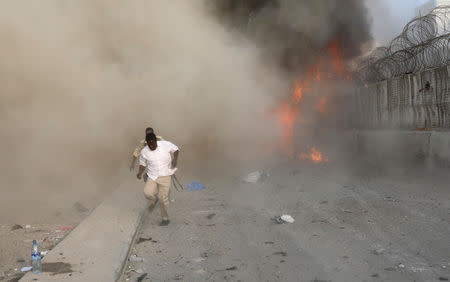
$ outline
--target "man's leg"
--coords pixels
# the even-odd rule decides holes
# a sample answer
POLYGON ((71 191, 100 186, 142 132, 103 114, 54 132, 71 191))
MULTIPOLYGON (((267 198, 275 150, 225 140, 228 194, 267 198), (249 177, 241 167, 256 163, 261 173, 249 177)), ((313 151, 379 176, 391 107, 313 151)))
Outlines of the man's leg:
POLYGON ((158 193, 157 184, 153 179, 149 178, 148 178, 146 184, 145 182, 144 193, 145 197, 150 201, 149 211, 151 212, 155 206, 157 201, 157 195, 158 193))
POLYGON ((171 184, 171 176, 162 176, 164 177, 159 177, 156 181, 158 185, 158 200, 160 201, 160 205, 162 220, 167 222, 168 218, 168 211, 169 201, 168 196, 171 184))

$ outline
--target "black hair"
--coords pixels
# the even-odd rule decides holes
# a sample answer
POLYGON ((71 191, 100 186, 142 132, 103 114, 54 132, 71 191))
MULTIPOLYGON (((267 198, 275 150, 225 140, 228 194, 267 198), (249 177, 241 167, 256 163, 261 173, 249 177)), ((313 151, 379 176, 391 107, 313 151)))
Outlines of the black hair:
POLYGON ((146 133, 146 137, 145 139, 148 143, 148 141, 152 141, 152 140, 156 142, 157 139, 155 134, 153 133, 148 133, 147 135, 146 133))
POLYGON ((153 133, 154 132, 153 128, 149 127, 148 126, 145 130, 146 133, 149 132, 153 133))

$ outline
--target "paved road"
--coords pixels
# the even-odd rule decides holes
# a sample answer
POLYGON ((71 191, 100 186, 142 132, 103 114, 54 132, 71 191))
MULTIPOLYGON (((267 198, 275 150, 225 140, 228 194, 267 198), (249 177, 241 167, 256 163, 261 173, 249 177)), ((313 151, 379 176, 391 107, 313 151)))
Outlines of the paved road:
POLYGON ((450 277, 450 190, 444 176, 417 175, 411 178, 407 173, 395 178, 384 175, 351 175, 329 165, 317 166, 307 163, 284 163, 269 167, 270 176, 264 183, 252 184, 241 183, 239 176, 249 171, 236 168, 226 170, 211 166, 207 173, 186 172, 180 176, 185 182, 196 179, 205 184, 206 190, 200 191, 175 193, 176 201, 170 207, 171 223, 168 227, 159 227, 159 208, 147 216, 140 230, 131 254, 143 259, 143 262, 129 262, 122 281, 172 281, 176 280, 191 281, 419 281, 444 281, 450 277), (283 213, 290 214, 296 219, 293 224, 277 224, 270 219, 283 213))

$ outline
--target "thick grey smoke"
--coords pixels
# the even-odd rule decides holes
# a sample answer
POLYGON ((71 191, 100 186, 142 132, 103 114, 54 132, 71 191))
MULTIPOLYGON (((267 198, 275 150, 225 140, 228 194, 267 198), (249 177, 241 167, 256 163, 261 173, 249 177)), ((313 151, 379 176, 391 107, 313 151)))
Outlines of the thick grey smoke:
POLYGON ((95 191, 109 191, 117 187, 125 175, 118 169, 128 165, 133 149, 143 136, 145 127, 152 126, 156 132, 180 146, 182 151, 181 166, 186 156, 195 152, 199 162, 217 144, 240 144, 232 150, 222 145, 220 153, 226 155, 245 149, 245 144, 257 145, 257 140, 269 140, 261 137, 251 142, 253 136, 264 134, 266 126, 271 127, 271 117, 266 113, 273 104, 273 93, 284 93, 286 83, 273 68, 257 59, 258 49, 248 42, 235 40, 207 13, 202 1, 130 1, 122 2, 100 1, 53 1, 40 2, 18 1, 0 4, 0 39, 2 43, 0 57, 0 133, 2 137, 0 177, 1 181, 1 222, 22 217, 36 221, 41 212, 27 212, 26 206, 39 206, 41 211, 70 207, 75 200, 90 201, 95 191))
POLYGON ((319 54, 335 40, 339 43, 344 59, 350 59, 361 54, 361 48, 372 40, 371 35, 367 9, 364 1, 358 0, 318 0, 312 1, 304 0, 215 0, 216 13, 225 21, 234 26, 240 27, 241 31, 252 38, 265 49, 267 57, 278 61, 282 66, 295 70, 300 69, 315 60, 319 54))

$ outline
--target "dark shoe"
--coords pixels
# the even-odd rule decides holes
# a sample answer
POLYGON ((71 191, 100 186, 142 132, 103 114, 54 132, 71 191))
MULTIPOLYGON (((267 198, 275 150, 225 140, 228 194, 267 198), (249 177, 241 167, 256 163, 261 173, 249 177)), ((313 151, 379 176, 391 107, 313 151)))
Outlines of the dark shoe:
POLYGON ((170 222, 170 220, 162 220, 162 223, 161 221, 160 226, 168 226, 170 222))

